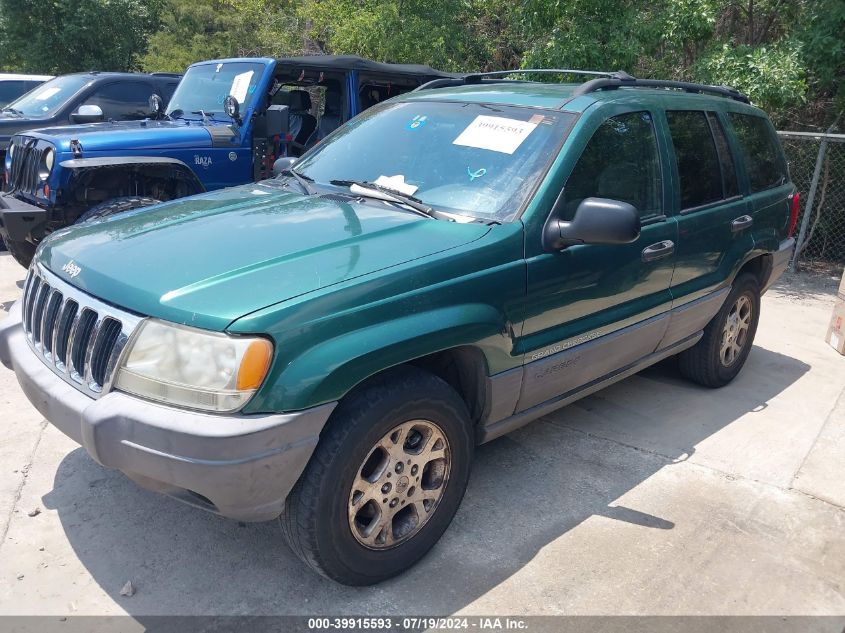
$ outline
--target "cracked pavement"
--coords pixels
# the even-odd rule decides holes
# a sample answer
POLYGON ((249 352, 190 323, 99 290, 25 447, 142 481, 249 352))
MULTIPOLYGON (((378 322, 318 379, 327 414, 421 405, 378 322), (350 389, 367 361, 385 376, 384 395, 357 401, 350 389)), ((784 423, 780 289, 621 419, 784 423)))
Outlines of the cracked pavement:
MULTIPOLYGON (((313 575, 289 552, 275 523, 245 524, 219 518, 139 488, 118 472, 99 467, 79 446, 42 420, 23 395, 12 373, 0 367, 0 533, 0 614, 130 614, 143 626, 145 616, 185 614, 592 614, 845 615, 845 361, 823 341, 837 282, 793 277, 765 295, 756 344, 742 373, 732 385, 714 392, 680 380, 670 361, 656 366, 478 449, 472 478, 462 508, 441 542, 420 564, 398 578, 370 588, 345 588, 313 575), (120 595, 128 580, 137 589, 133 596, 120 595)), ((24 271, 0 251, 0 319, 19 293, 24 271)))

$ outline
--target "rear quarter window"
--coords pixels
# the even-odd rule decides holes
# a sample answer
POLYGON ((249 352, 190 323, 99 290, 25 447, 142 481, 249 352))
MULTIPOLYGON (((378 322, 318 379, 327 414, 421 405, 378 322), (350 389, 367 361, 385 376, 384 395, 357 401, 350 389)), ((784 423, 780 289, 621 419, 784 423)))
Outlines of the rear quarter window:
POLYGON ((749 178, 751 191, 756 192, 778 186, 788 181, 788 171, 781 149, 773 128, 767 119, 756 116, 729 112, 728 117, 735 131, 740 148, 741 155, 749 178))

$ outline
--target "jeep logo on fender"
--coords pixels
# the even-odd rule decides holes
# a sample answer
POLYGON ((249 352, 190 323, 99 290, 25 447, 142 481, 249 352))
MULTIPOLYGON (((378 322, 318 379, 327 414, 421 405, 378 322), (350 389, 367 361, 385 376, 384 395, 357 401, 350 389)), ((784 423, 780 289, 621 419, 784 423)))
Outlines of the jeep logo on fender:
POLYGON ((210 156, 206 156, 194 155, 194 161, 195 165, 200 165, 206 168, 212 165, 212 160, 210 156))
POLYGON ((65 264, 61 269, 68 274, 71 278, 75 278, 81 272, 81 268, 77 265, 72 260, 65 264))

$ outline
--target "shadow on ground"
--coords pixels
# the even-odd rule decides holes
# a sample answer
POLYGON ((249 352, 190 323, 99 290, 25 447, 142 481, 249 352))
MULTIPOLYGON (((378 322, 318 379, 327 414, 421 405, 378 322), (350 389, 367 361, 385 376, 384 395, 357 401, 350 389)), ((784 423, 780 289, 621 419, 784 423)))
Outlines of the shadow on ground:
POLYGON ((665 518, 616 504, 617 499, 657 472, 687 458, 701 441, 748 413, 759 409, 809 370, 808 364, 755 346, 739 381, 715 393, 678 380, 671 362, 663 363, 479 449, 469 489, 456 519, 439 544, 421 563, 398 578, 370 588, 346 588, 316 576, 287 550, 276 523, 242 524, 214 516, 138 488, 121 474, 98 466, 79 448, 65 457, 56 473, 53 490, 42 498, 46 507, 56 510, 75 553, 104 591, 143 624, 145 614, 309 614, 314 613, 449 614, 467 605, 524 567, 542 548, 596 514, 649 529, 670 530, 675 525, 665 518), (601 437, 608 425, 625 426, 632 444, 601 437), (130 579, 139 591, 130 599, 120 597, 119 590, 130 579))

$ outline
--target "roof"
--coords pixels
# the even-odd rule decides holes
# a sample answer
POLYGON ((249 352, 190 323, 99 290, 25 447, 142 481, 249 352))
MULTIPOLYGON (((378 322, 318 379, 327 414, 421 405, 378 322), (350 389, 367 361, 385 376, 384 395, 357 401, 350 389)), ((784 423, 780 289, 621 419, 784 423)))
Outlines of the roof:
POLYGON ((515 81, 466 85, 422 90, 407 94, 402 97, 414 100, 426 100, 439 101, 446 100, 506 104, 558 109, 571 99, 573 93, 579 84, 563 84, 515 81))
POLYGON ((0 73, 0 81, 46 81, 55 77, 52 75, 37 75, 27 74, 5 73, 0 73))
POLYGON ((293 70, 304 70, 308 69, 319 70, 355 71, 364 72, 421 76, 429 79, 442 78, 455 78, 460 75, 437 70, 425 65, 417 64, 395 64, 378 62, 352 55, 337 56, 333 55, 306 55, 274 59, 262 58, 232 58, 212 60, 204 60, 193 64, 198 65, 238 62, 253 62, 267 64, 274 63, 279 66, 293 70))
POLYGON ((404 100, 458 101, 534 107, 550 109, 563 109, 579 112, 598 102, 629 100, 665 107, 673 104, 697 107, 702 104, 720 104, 726 108, 739 111, 758 110, 753 107, 725 97, 706 94, 697 94, 651 87, 622 87, 612 90, 602 90, 580 95, 576 94, 581 83, 548 83, 521 81, 500 81, 494 82, 418 90, 398 98, 404 100))
POLYGON ((453 78, 459 75, 437 70, 423 64, 395 64, 378 62, 352 55, 337 56, 333 55, 307 55, 281 58, 276 61, 279 66, 287 66, 295 68, 302 68, 352 70, 377 73, 420 75, 442 78, 453 78))

